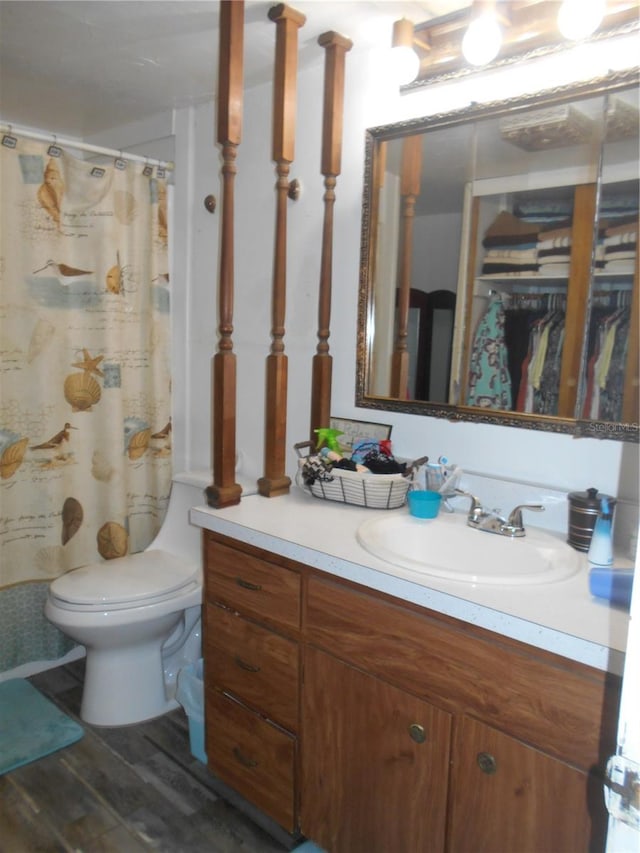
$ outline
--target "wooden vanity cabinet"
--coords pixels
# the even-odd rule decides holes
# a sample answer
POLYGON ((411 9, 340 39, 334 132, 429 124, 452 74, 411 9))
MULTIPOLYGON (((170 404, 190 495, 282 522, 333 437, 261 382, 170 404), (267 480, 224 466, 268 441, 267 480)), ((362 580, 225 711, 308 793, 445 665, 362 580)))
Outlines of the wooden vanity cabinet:
POLYGON ((288 831, 298 830, 331 853, 512 853, 576 853, 603 850, 606 819, 602 790, 602 767, 615 749, 619 679, 567 659, 342 580, 208 531, 205 535, 205 645, 206 739, 210 770, 288 831))
POLYGON ((215 775, 290 833, 297 828, 297 785, 300 648, 299 642, 301 574, 280 564, 275 556, 265 559, 259 551, 206 531, 204 535, 205 576, 204 640, 206 745, 209 767, 215 775))
POLYGON ((435 851, 505 853, 565 853, 602 849, 606 820, 599 769, 615 750, 618 684, 603 673, 444 616, 343 583, 313 576, 308 578, 306 602, 302 761, 301 831, 332 853, 431 853, 435 851), (424 744, 414 743, 415 724, 424 729, 424 744))

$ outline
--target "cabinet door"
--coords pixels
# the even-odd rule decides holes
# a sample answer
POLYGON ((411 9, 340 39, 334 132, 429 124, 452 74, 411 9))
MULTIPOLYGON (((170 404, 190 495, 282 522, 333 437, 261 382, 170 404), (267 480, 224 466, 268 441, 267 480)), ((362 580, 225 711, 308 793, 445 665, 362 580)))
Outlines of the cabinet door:
POLYGON ((372 676, 367 675, 315 649, 307 648, 304 668, 303 774, 301 812, 301 830, 331 853, 424 853, 444 850, 444 839, 451 723, 450 715, 372 676))
POLYGON ((521 853, 576 853, 603 848, 604 812, 602 801, 602 782, 509 736, 464 716, 456 725, 452 766, 452 796, 449 850, 453 853, 495 853, 499 851, 517 851, 521 853))

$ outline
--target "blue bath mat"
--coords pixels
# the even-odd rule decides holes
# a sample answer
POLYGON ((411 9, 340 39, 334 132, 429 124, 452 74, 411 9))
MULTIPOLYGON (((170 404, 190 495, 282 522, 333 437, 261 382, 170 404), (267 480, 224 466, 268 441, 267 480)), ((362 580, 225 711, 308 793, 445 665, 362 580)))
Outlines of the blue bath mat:
POLYGON ((27 681, 23 679, 11 679, 0 683, 0 775, 50 754, 79 740, 84 734, 82 727, 62 712, 27 681))

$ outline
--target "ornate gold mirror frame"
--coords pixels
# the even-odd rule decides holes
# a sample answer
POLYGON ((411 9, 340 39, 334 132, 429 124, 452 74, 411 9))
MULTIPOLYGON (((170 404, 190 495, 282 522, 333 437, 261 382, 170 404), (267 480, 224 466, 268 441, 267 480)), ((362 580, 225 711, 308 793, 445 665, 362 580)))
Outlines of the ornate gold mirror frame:
MULTIPOLYGON (((633 390, 631 395, 625 394, 624 421, 606 421, 533 414, 411 399, 402 399, 398 396, 380 396, 370 393, 372 346, 374 331, 373 302, 373 286, 377 249, 373 234, 378 218, 380 170, 383 166, 385 142, 494 118, 513 117, 536 108, 549 108, 583 98, 609 95, 638 85, 638 67, 575 85, 560 87, 531 96, 480 105, 474 104, 461 110, 368 129, 366 133, 365 170, 363 201, 357 340, 356 403, 358 407, 448 419, 452 421, 467 421, 634 442, 639 441, 638 388, 638 346, 639 312, 638 255, 636 251, 627 357, 627 386, 633 390)), ((570 332, 580 336, 580 347, 587 333, 586 327, 570 332)), ((464 345, 468 352, 470 332, 468 318, 464 345)), ((590 285, 582 295, 589 302, 592 289, 590 285)), ((397 332, 394 359, 398 361, 397 332)), ((601 192, 598 187, 596 202, 601 192)))

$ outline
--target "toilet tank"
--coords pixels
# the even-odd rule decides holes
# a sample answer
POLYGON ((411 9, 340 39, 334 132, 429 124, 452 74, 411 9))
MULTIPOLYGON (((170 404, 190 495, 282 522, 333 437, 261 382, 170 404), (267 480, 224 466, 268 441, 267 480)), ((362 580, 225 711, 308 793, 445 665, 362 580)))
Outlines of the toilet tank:
POLYGON ((189 512, 192 507, 206 505, 204 490, 212 482, 207 474, 181 474, 173 477, 168 506, 164 521, 156 537, 147 549, 161 549, 177 556, 183 556, 191 561, 201 563, 201 528, 191 524, 189 520, 189 512))

